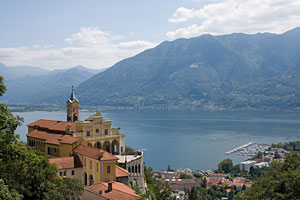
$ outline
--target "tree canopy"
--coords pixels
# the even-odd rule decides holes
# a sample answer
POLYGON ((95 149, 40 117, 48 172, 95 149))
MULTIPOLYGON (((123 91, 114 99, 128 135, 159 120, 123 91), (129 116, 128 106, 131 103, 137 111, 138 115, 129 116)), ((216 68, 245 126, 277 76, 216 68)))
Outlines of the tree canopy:
POLYGON ((226 173, 226 174, 231 172, 233 169, 234 168, 233 163, 231 159, 226 159, 222 161, 218 164, 218 170, 217 168, 216 172, 221 173, 226 173))
MULTIPOLYGON (((18 137, 15 133, 17 126, 21 124, 22 118, 18 116, 16 117, 12 114, 6 105, 0 103, 0 199, 31 199, 55 199, 59 200, 68 199, 80 199, 84 188, 81 182, 77 180, 62 179, 57 176, 57 170, 55 166, 49 163, 48 159, 39 155, 22 142, 18 141, 18 137)), ((2 96, 6 89, 2 81, 3 79, 0 75, 0 96, 2 96)))
POLYGON ((296 199, 300 199, 300 192, 299 188, 300 182, 300 153, 292 153, 286 158, 285 162, 277 161, 273 161, 270 166, 268 170, 257 179, 249 190, 247 190, 244 196, 245 199, 258 199, 271 200, 296 199))

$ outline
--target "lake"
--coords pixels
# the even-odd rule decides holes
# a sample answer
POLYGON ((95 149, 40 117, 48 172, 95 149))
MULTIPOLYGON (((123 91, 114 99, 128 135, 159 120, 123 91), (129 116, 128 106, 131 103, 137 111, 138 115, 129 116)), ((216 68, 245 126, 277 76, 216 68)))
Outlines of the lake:
MULTIPOLYGON (((189 168, 194 170, 199 169, 216 169, 219 162, 225 158, 229 158, 233 160, 235 164, 246 159, 248 157, 236 155, 226 155, 223 153, 251 141, 258 143, 275 143, 293 140, 300 140, 300 113, 294 112, 286 112, 222 111, 204 111, 182 110, 144 110, 140 109, 132 110, 127 110, 104 110, 100 112, 105 118, 113 121, 113 127, 121 127, 121 132, 126 134, 125 140, 126 144, 136 149, 142 149, 145 154, 145 162, 146 166, 150 166, 156 170, 167 169, 169 163, 172 168, 189 168)), ((27 129, 26 125, 39 119, 66 120, 66 113, 63 111, 54 112, 36 111, 35 112, 13 113, 24 118, 24 124, 15 131, 20 134, 21 140, 26 141, 26 137, 27 129)), ((80 111, 80 119, 82 120, 94 113, 87 111, 80 111)))

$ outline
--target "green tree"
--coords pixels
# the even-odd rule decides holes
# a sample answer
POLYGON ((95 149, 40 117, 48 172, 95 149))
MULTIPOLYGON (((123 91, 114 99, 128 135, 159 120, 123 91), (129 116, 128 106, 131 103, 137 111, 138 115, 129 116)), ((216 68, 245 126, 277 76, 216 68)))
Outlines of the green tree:
POLYGON ((167 170, 168 171, 172 172, 173 171, 175 170, 171 169, 170 165, 169 163, 167 170))
POLYGON ((69 178, 63 179, 59 177, 58 176, 55 180, 54 189, 49 192, 46 196, 45 199, 49 199, 49 200, 53 199, 58 200, 80 200, 84 189, 84 186, 80 180, 76 178, 69 178))
POLYGON ((22 195, 18 194, 15 190, 10 191, 8 186, 6 185, 5 184, 3 179, 0 179, 0 200, 20 200, 22 199, 22 195))
MULTIPOLYGON (((21 124, 22 119, 19 117, 14 117, 5 104, 0 104, 0 169, 1 191, 5 191, 0 195, 6 195, 8 200, 11 197, 15 199, 20 199, 22 194, 22 199, 57 199, 50 196, 56 192, 58 196, 61 195, 65 200, 65 197, 72 199, 79 199, 83 190, 82 185, 75 186, 76 181, 71 181, 67 180, 61 183, 57 181, 57 170, 55 166, 50 164, 47 158, 37 155, 36 153, 23 143, 18 141, 18 137, 15 133, 17 126, 21 124), (78 191, 73 191, 74 189, 78 191)), ((0 75, 0 96, 3 95, 6 89, 2 81, 3 79, 0 75)))
POLYGON ((295 199, 300 199, 300 192, 299 188, 300 182, 300 153, 293 153, 287 157, 284 163, 277 161, 273 161, 270 166, 268 170, 259 178, 255 181, 251 188, 246 191, 245 195, 245 199, 259 199, 257 200, 264 199, 268 200, 295 199))
POLYGON ((228 200, 233 200, 234 198, 234 191, 232 189, 228 194, 228 200))
POLYGON ((197 173, 197 172, 193 174, 194 176, 195 177, 199 179, 202 179, 203 175, 201 173, 197 173))
POLYGON ((193 178, 191 176, 185 173, 181 173, 179 178, 182 179, 188 179, 193 178))
POLYGON ((234 168, 233 163, 231 159, 226 159, 222 161, 218 164, 218 170, 216 170, 217 172, 222 173, 228 173, 232 172, 233 168, 234 168))
POLYGON ((148 190, 145 195, 141 195, 145 198, 147 198, 149 197, 154 200, 158 200, 163 199, 167 200, 171 199, 172 189, 168 182, 160 181, 153 177, 153 169, 150 167, 146 168, 148 167, 144 166, 144 170, 145 178, 147 184, 148 190))
POLYGON ((128 146, 125 146, 125 152, 135 152, 135 151, 132 147, 128 146))

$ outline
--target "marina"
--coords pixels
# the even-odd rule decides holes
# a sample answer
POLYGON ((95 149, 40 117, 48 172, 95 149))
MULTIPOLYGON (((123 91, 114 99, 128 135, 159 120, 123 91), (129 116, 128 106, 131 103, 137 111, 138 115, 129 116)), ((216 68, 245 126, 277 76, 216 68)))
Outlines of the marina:
POLYGON ((231 150, 227 152, 225 152, 226 155, 230 155, 237 152, 242 150, 243 149, 248 147, 256 143, 254 142, 250 142, 241 146, 231 150))
POLYGON ((270 146, 269 144, 257 144, 254 142, 250 142, 246 144, 245 144, 230 151, 224 153, 227 155, 230 155, 236 153, 237 155, 246 156, 252 156, 257 155, 258 152, 263 152, 267 151, 270 146))

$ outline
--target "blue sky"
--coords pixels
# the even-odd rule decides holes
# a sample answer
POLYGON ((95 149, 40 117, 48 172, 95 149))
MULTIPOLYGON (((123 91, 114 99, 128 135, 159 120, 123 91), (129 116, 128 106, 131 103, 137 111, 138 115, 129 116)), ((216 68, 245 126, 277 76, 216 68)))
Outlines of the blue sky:
POLYGON ((183 37, 188 38, 208 33, 216 35, 238 32, 249 33, 266 32, 281 33, 300 25, 300 0, 175 0, 126 0, 28 0, 24 1, 18 0, 0 0, 0 62, 10 66, 23 65, 39 66, 48 69, 56 69, 67 68, 77 65, 82 65, 94 69, 106 68, 125 58, 132 56, 146 49, 151 48, 164 41, 183 37))

